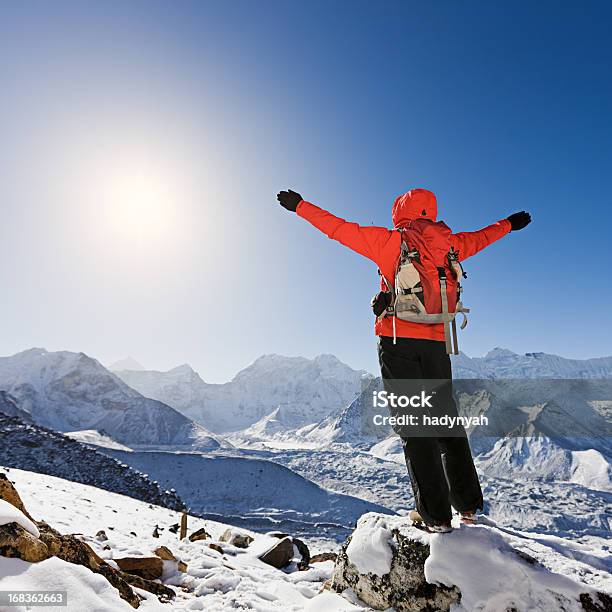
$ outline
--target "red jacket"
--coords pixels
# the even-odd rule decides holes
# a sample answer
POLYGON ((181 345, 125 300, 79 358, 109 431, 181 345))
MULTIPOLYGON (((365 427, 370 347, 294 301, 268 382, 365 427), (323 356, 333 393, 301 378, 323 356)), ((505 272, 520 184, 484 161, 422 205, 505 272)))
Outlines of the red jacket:
MULTIPOLYGON (((346 221, 306 201, 301 201, 297 208, 297 214, 308 221, 315 227, 331 238, 373 261, 387 279, 394 279, 400 248, 400 233, 383 227, 363 226, 346 221)), ((425 218, 435 221, 437 216, 437 204, 435 196, 432 192, 422 189, 414 189, 400 196, 395 200, 392 211, 392 217, 395 228, 402 227, 415 218, 425 218)), ((506 218, 478 231, 453 234, 451 238, 451 244, 462 262, 510 232, 511 224, 506 218)), ((396 318, 396 333, 397 337, 420 338, 444 341, 444 329, 442 324, 426 324, 403 321, 396 318)), ((391 317, 385 317, 375 322, 375 333, 379 336, 393 336, 393 322, 391 317)), ((381 289, 386 289, 385 284, 381 281, 381 289)))

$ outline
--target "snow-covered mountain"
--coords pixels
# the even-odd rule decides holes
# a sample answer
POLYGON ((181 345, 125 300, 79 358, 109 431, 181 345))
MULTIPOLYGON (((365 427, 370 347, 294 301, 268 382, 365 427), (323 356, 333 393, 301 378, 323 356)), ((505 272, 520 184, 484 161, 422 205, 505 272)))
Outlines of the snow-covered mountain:
POLYGON ((68 437, 46 428, 29 423, 25 423, 18 418, 0 414, 0 465, 7 467, 32 471, 62 478, 130 496, 148 502, 176 510, 181 510, 186 506, 175 492, 163 489, 146 475, 121 462, 68 437))
POLYGON ((146 371, 117 371, 117 375, 127 384, 146 396, 164 402, 214 432, 227 432, 240 430, 249 427, 281 406, 285 425, 293 428, 317 422, 351 402, 360 393, 363 382, 372 377, 367 372, 354 370, 331 355, 321 355, 312 360, 300 357, 287 357, 276 355, 265 355, 237 374, 232 381, 222 384, 207 384, 189 365, 183 365, 166 372, 146 371))
POLYGON ((88 429, 94 429, 109 435, 114 439, 129 446, 159 446, 170 445, 177 447, 208 449, 219 447, 219 441, 201 426, 194 423, 180 413, 164 403, 144 397, 102 366, 99 362, 83 353, 63 352, 49 352, 43 349, 35 348, 7 357, 0 358, 0 388, 14 397, 20 410, 27 412, 36 423, 61 432, 88 429))
POLYGON ((565 448, 555 441, 543 436, 535 438, 521 437, 504 438, 498 441, 490 451, 481 455, 477 458, 478 467, 491 476, 504 478, 517 477, 528 479, 540 479, 573 482, 595 490, 612 492, 612 468, 604 456, 595 449, 576 451, 565 448))
POLYGON ((532 378, 583 379, 612 378, 612 356, 582 360, 565 358, 540 352, 528 353, 521 355, 515 353, 507 349, 495 348, 487 353, 484 357, 469 357, 463 353, 452 357, 453 372, 456 378, 532 378))

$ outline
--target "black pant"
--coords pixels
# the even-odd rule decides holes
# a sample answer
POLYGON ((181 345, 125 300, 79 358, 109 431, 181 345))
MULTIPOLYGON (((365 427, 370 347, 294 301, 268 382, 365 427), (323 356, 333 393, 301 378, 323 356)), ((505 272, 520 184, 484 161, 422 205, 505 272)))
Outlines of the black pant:
MULTIPOLYGON (((405 458, 411 481, 417 510, 428 525, 449 522, 451 518, 451 505, 459 512, 472 511, 483 508, 482 493, 465 431, 462 427, 460 435, 455 428, 453 437, 425 437, 421 435, 412 438, 403 431, 402 441, 405 458)), ((380 336, 378 350, 383 382, 401 379, 429 379, 448 380, 448 396, 445 410, 452 417, 457 415, 456 405, 452 396, 452 376, 450 360, 444 342, 424 339, 398 338, 393 344, 393 338, 380 336)))

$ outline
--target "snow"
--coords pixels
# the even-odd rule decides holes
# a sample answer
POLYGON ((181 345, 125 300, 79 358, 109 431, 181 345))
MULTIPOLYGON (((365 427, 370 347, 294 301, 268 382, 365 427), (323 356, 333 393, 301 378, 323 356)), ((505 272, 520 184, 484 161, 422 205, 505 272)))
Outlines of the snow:
MULTIPOLYGON (((21 560, 0 557, 0 588, 5 591, 67 591, 67 606, 63 607, 46 606, 38 609, 54 609, 69 612, 99 612, 122 611, 129 612, 134 610, 128 603, 118 597, 118 593, 103 576, 94 573, 82 566, 69 563, 53 557, 36 564, 28 563, 21 560)), ((139 609, 144 612, 167 609, 155 598, 148 593, 146 601, 142 602, 139 609)), ((12 612, 24 612, 34 609, 29 606, 12 606, 6 609, 12 612)))
POLYGON ((108 454, 154 478, 165 489, 173 488, 194 513, 215 518, 225 517, 228 521, 257 530, 283 530, 299 536, 315 536, 342 539, 350 532, 350 527, 363 513, 371 511, 390 512, 381 505, 351 496, 327 490, 278 463, 255 457, 151 452, 126 452, 109 450, 108 454))
POLYGON ((221 384, 207 384, 189 365, 183 365, 166 372, 148 371, 116 371, 117 375, 126 383, 147 397, 164 402, 213 432, 235 432, 249 427, 268 416, 280 406, 284 416, 273 426, 280 430, 284 427, 296 428, 315 423, 351 402, 360 393, 363 381, 372 378, 367 372, 354 370, 331 355, 321 355, 313 359, 275 355, 264 355, 236 375, 232 381, 221 384))
POLYGON ((204 429, 164 403, 146 398, 105 368, 96 360, 84 354, 66 351, 52 352, 37 348, 21 352, 9 357, 0 357, 0 389, 5 390, 17 400, 20 410, 27 412, 35 423, 61 432, 95 429, 128 446, 138 445, 144 447, 171 445, 208 450, 221 446, 219 440, 204 429))
POLYGON ((547 611, 559 609, 558 594, 567 599, 566 609, 582 610, 577 597, 582 593, 593 592, 593 588, 561 574, 560 569, 578 576, 580 568, 594 570, 596 565, 604 563, 596 588, 606 592, 612 588, 612 575, 604 568, 610 566, 610 555, 605 554, 597 560, 590 559, 586 548, 555 538, 548 542, 547 538, 500 528, 492 521, 484 519, 484 523, 472 526, 459 525, 458 517, 453 520, 454 530, 449 534, 429 534, 412 526, 406 518, 382 516, 370 513, 360 519, 346 552, 349 560, 362 573, 371 573, 381 576, 390 571, 392 555, 392 530, 397 529, 401 534, 430 547, 430 554, 425 563, 425 577, 428 582, 460 587, 461 602, 453 607, 453 612, 496 611, 510 609, 547 611), (574 572, 568 571, 568 565, 573 565, 574 572))
POLYGON ((589 449, 582 451, 572 451, 571 482, 581 484, 589 488, 604 491, 612 491, 612 470, 610 464, 601 453, 594 449, 589 449))
POLYGON ((84 444, 87 444, 110 449, 130 451, 131 449, 127 446, 120 444, 108 436, 101 433, 93 429, 88 430, 82 430, 70 432, 66 432, 65 435, 84 444))
POLYGON ((504 348, 495 348, 487 353, 484 357, 469 357, 463 353, 452 357, 453 372, 456 378, 467 378, 471 379, 488 378, 505 378, 528 379, 538 378, 563 379, 595 379, 612 378, 612 357, 593 358, 584 360, 568 359, 555 355, 539 352, 520 355, 504 348))
POLYGON ((391 546, 392 538, 391 531, 382 517, 374 515, 367 515, 359 521, 357 530, 353 535, 346 551, 348 557, 351 563, 357 567, 360 573, 370 573, 382 576, 390 572, 393 553, 391 546))
MULTIPOLYGON (((26 471, 11 469, 9 474, 29 511, 63 533, 77 533, 105 560, 126 556, 151 556, 155 548, 165 545, 180 559, 188 564, 187 573, 165 572, 165 583, 176 587, 177 597, 170 605, 161 605, 150 594, 141 608, 144 612, 155 609, 222 611, 249 609, 264 612, 290 612, 334 610, 341 611, 363 609, 349 603, 339 595, 331 592, 318 594, 324 581, 330 578, 333 564, 329 562, 315 564, 309 571, 288 573, 274 568, 260 561, 256 556, 277 540, 267 535, 247 532, 256 539, 248 549, 239 549, 219 541, 220 536, 229 526, 219 522, 188 517, 189 533, 204 526, 213 539, 191 542, 187 539, 181 540, 167 528, 180 520, 180 514, 166 509, 92 487, 26 471), (224 548, 224 555, 207 546, 211 540, 224 548), (101 541, 95 535, 103 529, 108 539, 101 541), (154 538, 152 534, 156 524, 160 530, 160 538, 154 538)), ((52 559, 36 564, 0 557, 0 590, 17 589, 69 590, 67 612, 125 610, 132 609, 103 578, 82 567, 52 559)))
POLYGON ((558 574, 553 574, 536 564, 529 563, 515 552, 501 534, 481 525, 456 530, 446 535, 431 535, 430 540, 430 555, 425 564, 425 576, 428 582, 459 586, 462 594, 461 604, 455 607, 455 611, 492 610, 554 610, 559 608, 559 602, 553 590, 574 601, 574 607, 577 611, 582 609, 578 602, 578 596, 586 590, 584 586, 558 574))
POLYGON ((15 522, 37 538, 39 537, 39 532, 37 526, 18 509, 13 505, 2 499, 0 499, 0 525, 3 525, 15 522))

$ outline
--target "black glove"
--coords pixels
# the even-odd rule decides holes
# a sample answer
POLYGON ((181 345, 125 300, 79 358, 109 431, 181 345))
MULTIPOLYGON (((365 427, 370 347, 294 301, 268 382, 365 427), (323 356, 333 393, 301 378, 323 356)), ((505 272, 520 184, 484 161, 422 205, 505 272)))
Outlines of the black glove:
POLYGON ((507 219, 511 224, 511 231, 517 231, 522 229, 526 227, 531 221, 531 216, 527 211, 522 211, 510 215, 507 219))
POLYGON ((280 191, 277 195, 277 199, 284 208, 290 211, 295 212, 299 203, 303 200, 302 196, 298 193, 289 189, 288 191, 280 191))

